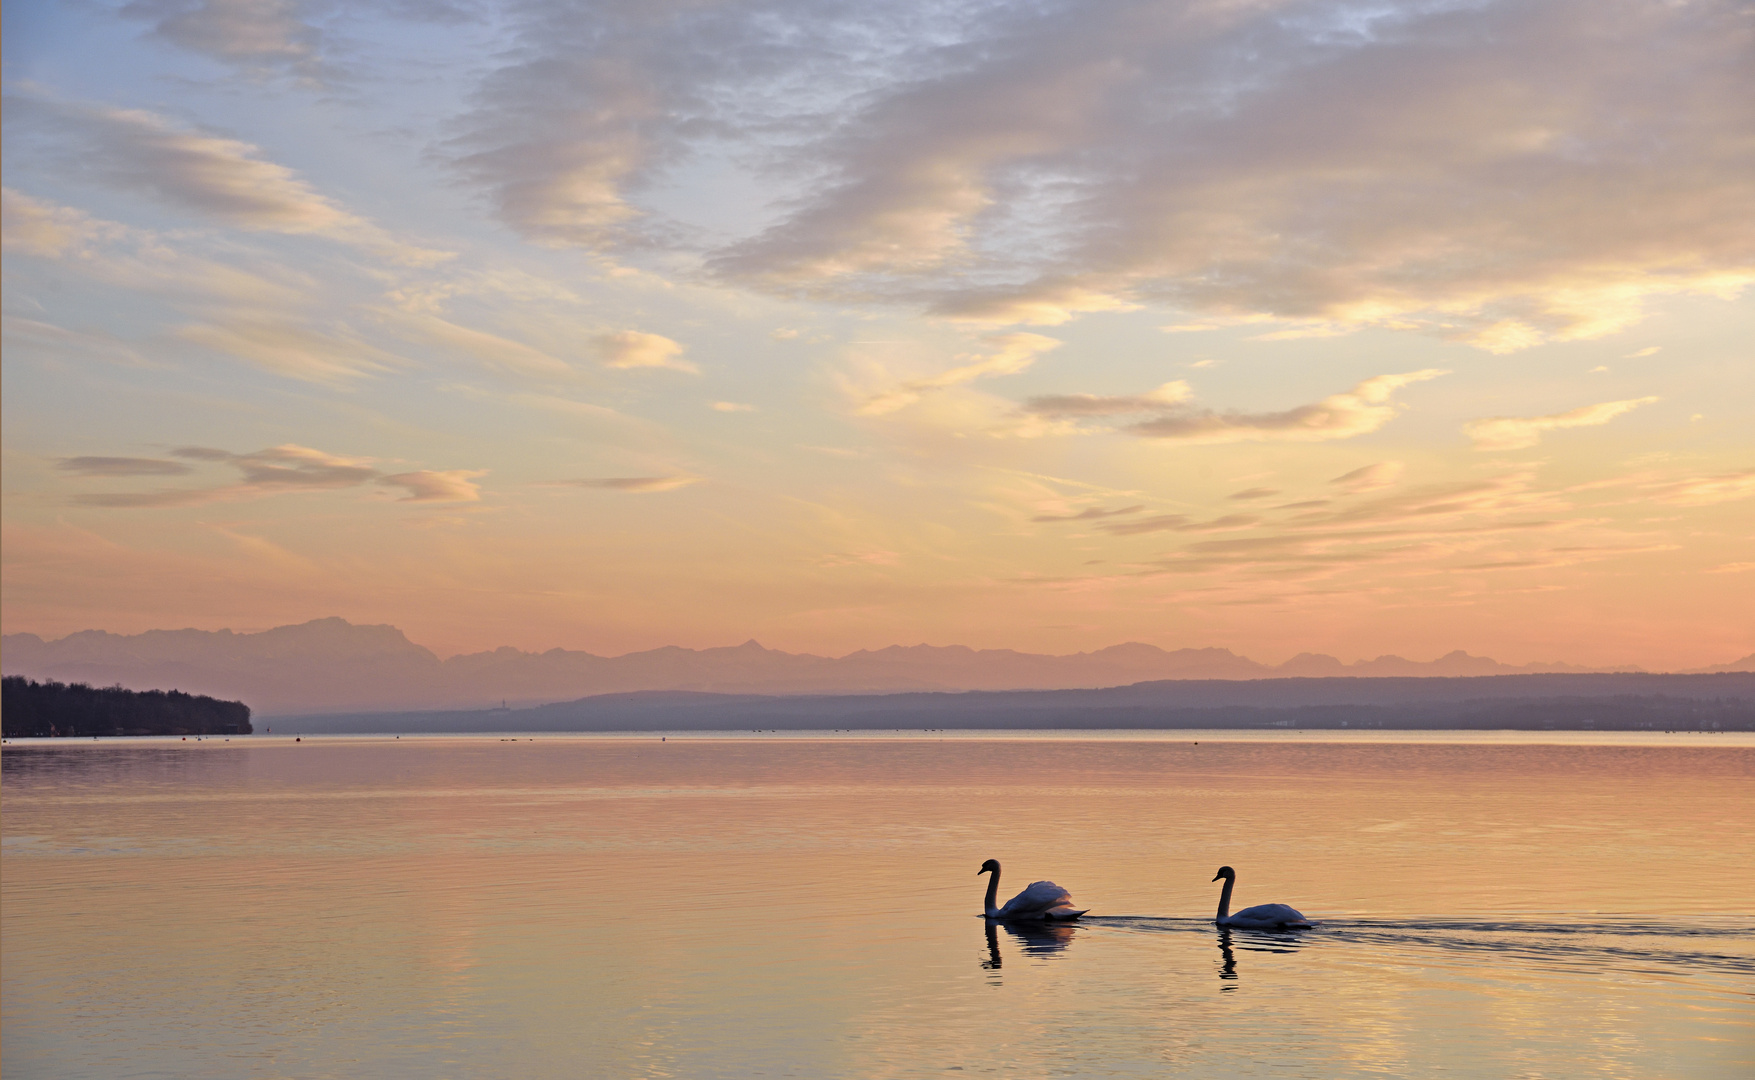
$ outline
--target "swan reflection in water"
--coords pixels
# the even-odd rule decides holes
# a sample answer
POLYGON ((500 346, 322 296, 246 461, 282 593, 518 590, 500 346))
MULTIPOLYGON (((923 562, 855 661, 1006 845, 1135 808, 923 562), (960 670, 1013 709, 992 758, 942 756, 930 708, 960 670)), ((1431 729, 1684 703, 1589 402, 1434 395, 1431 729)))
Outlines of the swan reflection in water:
POLYGON ((1220 928, 1217 933, 1217 946, 1221 955, 1219 974, 1222 983, 1233 984, 1221 986, 1224 991, 1234 990, 1238 979, 1236 951, 1245 951, 1286 954, 1298 951, 1303 943, 1295 937, 1289 938, 1282 934, 1236 937, 1231 928, 1220 928))
POLYGON ((1027 955, 1050 956, 1067 948, 1076 932, 1076 927, 1062 923, 1026 922, 1005 922, 986 920, 985 930, 988 955, 981 965, 985 970, 999 970, 1004 965, 997 932, 1002 926, 1027 955))

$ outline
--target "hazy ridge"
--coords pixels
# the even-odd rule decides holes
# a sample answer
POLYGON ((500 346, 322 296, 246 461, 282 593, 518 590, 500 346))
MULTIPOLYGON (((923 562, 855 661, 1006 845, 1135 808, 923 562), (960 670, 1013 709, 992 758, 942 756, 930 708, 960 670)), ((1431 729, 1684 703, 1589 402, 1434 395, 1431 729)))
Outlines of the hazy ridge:
MULTIPOLYGON (((1090 652, 1059 656, 952 646, 896 646, 829 657, 767 649, 752 641, 733 647, 701 649, 667 647, 612 657, 558 648, 537 654, 508 647, 442 659, 389 625, 355 625, 335 617, 257 632, 157 630, 131 635, 86 630, 51 642, 25 632, 0 639, 0 662, 5 674, 143 689, 168 689, 240 699, 264 715, 362 710, 461 709, 507 703, 524 704, 645 691, 683 691, 745 695, 891 694, 910 691, 1078 690, 1165 680, 1316 680, 1586 673, 1593 669, 1558 663, 1515 666, 1457 651, 1427 663, 1389 656, 1347 664, 1329 655, 1306 653, 1273 667, 1221 648, 1164 650, 1146 643, 1126 643, 1090 652)), ((1755 655, 1700 672, 1755 671, 1755 655)))
POLYGON ((1681 674, 1615 673, 1560 673, 1457 677, 1281 678, 1246 680, 1165 680, 1104 689, 925 692, 878 695, 745 695, 685 692, 648 692, 602 695, 524 709, 387 712, 276 718, 283 733, 398 733, 796 730, 1073 729, 1191 729, 1300 728, 1304 729, 1755 730, 1755 673, 1681 674))

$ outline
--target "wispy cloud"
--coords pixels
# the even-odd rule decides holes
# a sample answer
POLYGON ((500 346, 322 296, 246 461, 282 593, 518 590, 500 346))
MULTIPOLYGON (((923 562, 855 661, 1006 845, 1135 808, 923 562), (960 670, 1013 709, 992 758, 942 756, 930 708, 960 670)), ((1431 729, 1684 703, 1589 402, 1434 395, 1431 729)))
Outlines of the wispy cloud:
POLYGON ((513 374, 550 379, 567 379, 574 375, 573 368, 565 361, 524 343, 499 335, 468 327, 433 315, 384 309, 379 313, 386 323, 411 338, 439 345, 462 354, 490 368, 513 374))
POLYGON ((141 192, 162 202, 245 231, 317 236, 373 250, 397 262, 427 266, 451 257, 448 253, 419 248, 398 241, 385 230, 337 204, 289 168, 263 158, 261 148, 239 140, 184 129, 152 112, 62 101, 14 94, 5 102, 9 115, 43 128, 62 145, 68 170, 116 188, 141 192))
POLYGON ((59 258, 79 251, 94 243, 124 238, 132 231, 117 223, 103 221, 75 208, 59 205, 8 187, 3 190, 3 216, 5 245, 10 251, 50 258, 59 258))
POLYGON ((1193 410, 1175 412, 1127 426, 1126 430, 1145 437, 1204 444, 1250 441, 1323 441, 1349 438, 1379 430, 1396 415, 1397 410, 1390 402, 1395 391, 1407 385, 1448 374, 1440 369, 1426 369, 1414 372, 1379 376, 1362 382, 1347 392, 1330 396, 1317 403, 1280 412, 1254 413, 1193 410))
POLYGON ((71 330, 38 320, 6 315, 0 317, 0 332, 4 337, 6 348, 16 360, 30 353, 95 360, 135 368, 152 368, 164 366, 148 359, 132 346, 107 333, 71 330))
POLYGON ((160 234, 93 217, 85 212, 8 188, 4 190, 4 225, 7 254, 25 254, 77 267, 82 277, 150 297, 171 299, 184 306, 208 312, 225 311, 260 319, 264 313, 304 310, 316 283, 295 271, 280 266, 261 266, 251 269, 198 254, 160 234))
POLYGON ((243 314, 222 322, 190 324, 177 329, 176 334, 182 340, 289 378, 332 386, 344 384, 409 366, 407 360, 368 344, 350 333, 326 333, 286 318, 253 318, 243 314))
POLYGON ((1115 535, 1126 536, 1180 530, 1190 523, 1189 517, 1181 514, 1165 514, 1130 520, 1125 522, 1109 522, 1098 526, 1102 531, 1115 535))
POLYGON ((383 476, 377 479, 377 484, 402 488, 407 494, 399 498, 398 502, 468 502, 479 501, 481 495, 479 486, 472 481, 487 474, 487 470, 459 470, 437 471, 424 470, 383 476))
POLYGON ((956 358, 965 362, 956 367, 928 376, 912 379, 868 398, 857 410, 860 415, 875 416, 894 412, 917 402, 925 395, 985 378, 1014 374, 1029 368, 1038 356, 1061 345, 1061 341, 1041 335, 1021 332, 992 337, 986 340, 994 347, 991 352, 962 354, 956 358))
POLYGON ((1118 536, 1131 536, 1155 533, 1202 533, 1232 531, 1254 528, 1264 522, 1260 516, 1248 514, 1230 514, 1204 521, 1197 521, 1180 514, 1165 514, 1119 522, 1104 522, 1095 527, 1101 531, 1118 536))
POLYGON ((683 475, 663 476, 586 478, 571 479, 546 482, 543 486, 562 486, 641 493, 652 493, 676 490, 700 482, 703 477, 683 475))
POLYGON ((1659 502, 1677 505, 1710 505, 1755 496, 1755 468, 1707 476, 1655 482, 1647 485, 1649 498, 1659 502))
POLYGON ((1464 425, 1464 432, 1474 441, 1476 450, 1497 451, 1526 448, 1537 445, 1544 433, 1554 430, 1601 425, 1638 407, 1658 401, 1658 397, 1645 397, 1586 406, 1561 413, 1532 417, 1496 417, 1472 421, 1464 425))
POLYGON ((1138 513, 1144 509, 1143 504, 1129 506, 1111 510, 1093 506, 1073 514, 1045 514, 1032 517, 1031 521, 1040 523, 1095 520, 1138 513))
POLYGON ((681 357, 686 347, 664 336, 632 330, 626 330, 598 336, 595 343, 603 363, 608 367, 624 369, 645 368, 663 368, 690 373, 699 373, 699 367, 681 357))
POLYGON ((1329 480, 1330 484, 1350 494, 1364 493, 1392 486, 1398 481, 1404 470, 1403 464, 1398 462, 1380 462, 1358 468, 1329 480))

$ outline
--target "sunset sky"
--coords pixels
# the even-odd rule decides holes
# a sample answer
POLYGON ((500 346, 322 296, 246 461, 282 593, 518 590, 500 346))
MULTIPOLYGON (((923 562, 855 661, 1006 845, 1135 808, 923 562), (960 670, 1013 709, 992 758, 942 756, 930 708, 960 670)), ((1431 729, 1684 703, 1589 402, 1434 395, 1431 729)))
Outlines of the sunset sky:
POLYGON ((1427 659, 1458 647, 1507 661, 1699 667, 1755 652, 1755 7, 1728 0, 915 3, 487 0, 38 0, 5 5, 4 630, 56 636, 83 629, 259 628, 324 616, 395 625, 442 654, 507 646, 599 651, 740 643, 830 654, 916 641, 1066 653, 1124 642, 1227 647, 1269 663, 1302 651, 1427 659))

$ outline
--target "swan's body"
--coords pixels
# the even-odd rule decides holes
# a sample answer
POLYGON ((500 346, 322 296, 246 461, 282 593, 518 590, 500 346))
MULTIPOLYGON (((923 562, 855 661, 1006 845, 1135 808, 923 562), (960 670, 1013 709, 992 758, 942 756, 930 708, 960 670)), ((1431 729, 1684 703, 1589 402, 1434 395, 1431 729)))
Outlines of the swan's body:
POLYGON ((1273 903, 1254 906, 1232 914, 1228 911, 1236 877, 1235 871, 1229 865, 1220 868, 1214 879, 1224 881, 1215 922, 1221 927, 1274 930, 1307 929, 1313 926, 1301 913, 1288 905, 1273 903))
POLYGON ((1086 913, 1087 909, 1074 909, 1069 891, 1049 881, 1039 881, 1032 883, 1002 906, 996 904, 1001 867, 997 861, 988 859, 977 873, 991 873, 984 904, 984 913, 987 918, 1005 920, 1073 920, 1086 913))

